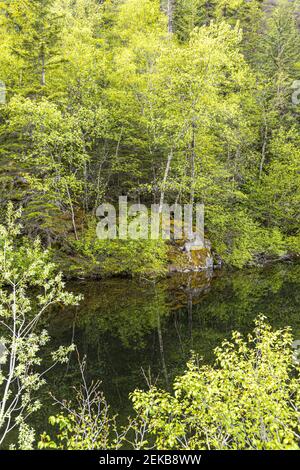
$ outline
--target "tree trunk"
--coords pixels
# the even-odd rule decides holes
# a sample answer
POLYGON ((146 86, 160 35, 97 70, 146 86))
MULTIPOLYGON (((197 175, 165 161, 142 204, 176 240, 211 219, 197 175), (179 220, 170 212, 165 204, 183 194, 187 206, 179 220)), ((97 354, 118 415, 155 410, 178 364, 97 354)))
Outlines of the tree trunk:
POLYGON ((173 32, 173 28, 174 10, 174 6, 175 0, 168 0, 167 7, 168 25, 168 31, 171 35, 173 32))
POLYGON ((165 358, 163 341, 162 330, 161 328, 160 315, 158 311, 157 316, 157 330, 158 336, 159 346, 161 357, 162 366, 163 372, 165 379, 167 387, 169 386, 169 380, 168 375, 165 358))
POLYGON ((190 203, 193 207, 194 204, 195 192, 195 148, 196 144, 195 133, 195 124, 193 121, 192 128, 192 133, 191 152, 190 171, 191 183, 190 202, 190 203))
POLYGON ((263 169, 266 157, 266 153, 268 137, 268 125, 266 115, 264 112, 264 133, 263 138, 262 151, 260 165, 259 174, 259 178, 261 181, 263 170, 263 169))
POLYGON ((71 196, 68 185, 66 184, 67 193, 69 201, 71 213, 72 222, 75 238, 78 242, 78 237, 76 225, 74 209, 73 206, 71 196))
POLYGON ((164 200, 165 192, 165 187, 168 177, 170 169, 171 163, 173 156, 173 150, 171 150, 168 156, 168 158, 164 176, 162 185, 160 201, 159 208, 159 214, 163 213, 162 212, 164 200))
POLYGON ((45 54, 44 45, 42 45, 41 52, 41 86, 45 86, 46 82, 45 62, 45 54))

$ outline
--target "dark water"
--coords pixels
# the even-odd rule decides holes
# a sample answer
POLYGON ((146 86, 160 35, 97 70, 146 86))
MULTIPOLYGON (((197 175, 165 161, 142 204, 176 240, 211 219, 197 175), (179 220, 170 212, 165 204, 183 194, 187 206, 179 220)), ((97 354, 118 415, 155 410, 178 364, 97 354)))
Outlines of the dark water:
MULTIPOLYGON (((128 396, 136 387, 147 388, 145 376, 168 389, 174 377, 183 372, 192 350, 202 356, 204 362, 213 362, 213 350, 225 337, 229 337, 233 328, 245 333, 252 329, 254 317, 263 312, 274 327, 292 326, 295 338, 300 340, 300 264, 292 265, 281 264, 269 268, 249 270, 231 273, 218 271, 213 274, 177 275, 155 284, 148 282, 139 283, 131 280, 116 279, 107 281, 77 282, 67 286, 74 292, 84 294, 84 300, 80 307, 53 312, 49 320, 50 333, 53 339, 52 347, 75 341, 82 356, 86 354, 88 379, 101 379, 104 393, 113 410, 123 418, 131 412, 128 396)), ((49 386, 58 396, 67 397, 72 396, 72 386, 78 382, 79 377, 75 354, 68 365, 60 368, 49 379, 49 386)), ((47 425, 46 415, 55 411, 46 405, 39 417, 39 428, 47 425)))

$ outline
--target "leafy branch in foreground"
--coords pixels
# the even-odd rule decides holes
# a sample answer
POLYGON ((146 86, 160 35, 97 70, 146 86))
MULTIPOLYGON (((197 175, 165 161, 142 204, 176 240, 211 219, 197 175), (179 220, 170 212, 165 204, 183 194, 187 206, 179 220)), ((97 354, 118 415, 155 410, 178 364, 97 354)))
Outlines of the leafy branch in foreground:
POLYGON ((195 357, 189 362, 187 371, 174 382, 174 394, 153 387, 147 392, 136 390, 132 395, 134 407, 142 423, 146 422, 151 444, 158 449, 206 449, 210 450, 285 449, 299 449, 300 427, 300 398, 299 365, 293 362, 292 336, 289 328, 273 331, 263 317, 258 317, 253 335, 246 340, 237 332, 233 333, 231 342, 225 340, 221 347, 216 349, 216 362, 215 366, 199 365, 195 357))
POLYGON ((124 429, 119 433, 117 427, 116 416, 110 416, 110 408, 103 394, 100 389, 101 382, 98 381, 87 385, 85 374, 86 363, 85 359, 81 362, 78 355, 78 362, 82 379, 80 387, 75 391, 77 392, 75 404, 73 405, 65 400, 61 401, 55 399, 56 404, 60 405, 61 413, 55 416, 49 417, 49 423, 57 428, 56 437, 57 443, 48 435, 44 432, 39 443, 39 449, 44 449, 91 450, 119 449, 121 446, 127 433, 128 429, 124 429))
POLYGON ((31 449, 34 439, 34 432, 26 422, 28 417, 42 406, 35 394, 45 382, 45 375, 56 364, 65 362, 68 354, 73 346, 67 348, 61 347, 52 354, 52 365, 45 370, 41 369, 42 360, 40 353, 49 340, 48 331, 38 329, 38 322, 45 311, 55 304, 66 305, 76 305, 81 298, 65 291, 64 285, 61 274, 56 274, 55 265, 49 262, 49 253, 42 248, 38 239, 34 242, 20 240, 21 226, 17 221, 21 215, 21 211, 15 212, 12 205, 8 205, 6 225, 0 225, 0 340, 2 348, 0 376, 0 446, 4 442, 10 432, 15 429, 19 429, 19 446, 24 449, 31 449))

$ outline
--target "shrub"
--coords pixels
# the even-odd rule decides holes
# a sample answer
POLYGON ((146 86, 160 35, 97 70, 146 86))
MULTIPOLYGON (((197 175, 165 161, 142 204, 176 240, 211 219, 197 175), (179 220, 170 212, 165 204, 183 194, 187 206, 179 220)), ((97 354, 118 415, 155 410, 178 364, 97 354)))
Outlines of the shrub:
POLYGON ((299 449, 300 390, 299 375, 299 366, 293 362, 292 337, 289 329, 274 331, 265 322, 262 316, 256 322, 254 333, 245 341, 239 333, 233 333, 231 342, 225 340, 221 347, 215 350, 216 358, 216 365, 199 365, 195 357, 189 362, 187 370, 183 376, 177 378, 174 384, 174 394, 159 390, 154 386, 147 392, 137 390, 132 395, 133 404, 142 424, 147 423, 149 435, 146 445, 153 440, 155 449, 215 449, 219 450, 282 449, 299 449))

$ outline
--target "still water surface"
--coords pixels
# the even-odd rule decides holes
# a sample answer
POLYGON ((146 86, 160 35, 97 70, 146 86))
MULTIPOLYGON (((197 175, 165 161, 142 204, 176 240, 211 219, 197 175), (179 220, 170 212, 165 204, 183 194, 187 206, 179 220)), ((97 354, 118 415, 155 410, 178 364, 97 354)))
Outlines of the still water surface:
MULTIPOLYGON (((274 327, 292 326, 295 338, 300 340, 300 264, 292 265, 280 264, 269 268, 248 270, 240 272, 223 272, 176 275, 156 283, 119 279, 71 283, 68 287, 74 292, 84 294, 84 300, 79 307, 53 312, 48 320, 50 332, 53 339, 52 347, 75 342, 81 355, 86 355, 88 379, 101 379, 103 390, 113 410, 123 418, 131 412, 128 394, 137 387, 147 388, 145 376, 165 388, 169 388, 174 377, 184 371, 186 362, 193 351, 202 356, 204 362, 213 362, 213 350, 225 338, 229 338, 233 328, 245 333, 252 329, 254 317, 263 312, 274 327)), ((75 354, 68 365, 56 371, 50 378, 50 386, 57 396, 68 397, 72 395, 72 386, 78 382, 79 378, 75 354)), ((45 407, 39 418, 39 427, 46 427, 46 416, 55 410, 45 407)))

